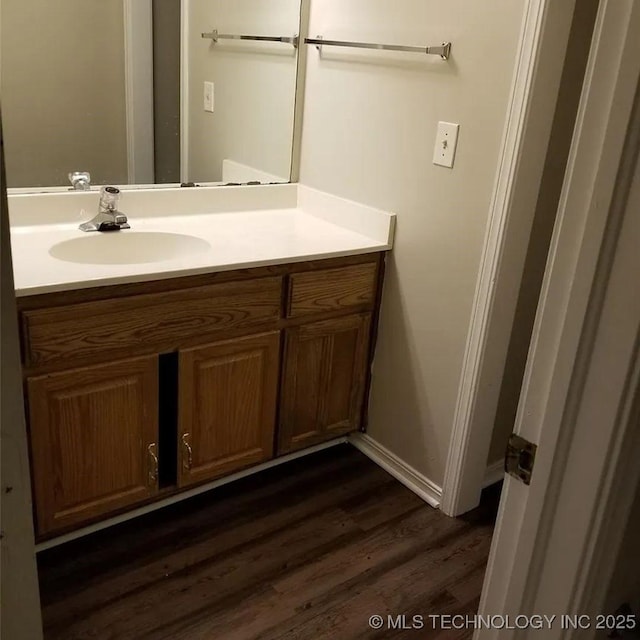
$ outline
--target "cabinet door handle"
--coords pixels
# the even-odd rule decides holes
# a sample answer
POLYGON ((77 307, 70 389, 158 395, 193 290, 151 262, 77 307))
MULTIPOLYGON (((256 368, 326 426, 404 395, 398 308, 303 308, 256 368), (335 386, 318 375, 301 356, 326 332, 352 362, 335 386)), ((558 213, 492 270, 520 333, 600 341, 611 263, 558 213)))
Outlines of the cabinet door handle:
POLYGON ((152 443, 147 446, 149 465, 148 476, 149 486, 155 487, 157 483, 158 477, 158 458, 156 452, 157 443, 152 443))
POLYGON ((192 449, 188 441, 190 434, 187 432, 182 435, 183 453, 183 468, 187 470, 191 470, 193 461, 192 454, 192 449))

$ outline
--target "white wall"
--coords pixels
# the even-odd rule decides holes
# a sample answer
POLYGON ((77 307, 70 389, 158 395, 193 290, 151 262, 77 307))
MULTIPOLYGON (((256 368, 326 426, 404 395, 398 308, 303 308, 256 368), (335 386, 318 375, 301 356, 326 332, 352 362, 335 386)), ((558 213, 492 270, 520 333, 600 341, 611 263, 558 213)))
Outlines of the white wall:
POLYGON ((370 404, 368 434, 435 483, 442 484, 474 293, 506 115, 525 0, 449 0, 312 0, 310 33, 330 38, 404 44, 437 44, 448 39, 452 42, 452 57, 447 63, 434 56, 325 48, 321 56, 309 50, 302 143, 301 183, 398 213, 396 245, 388 261, 370 404), (436 125, 439 120, 461 123, 455 166, 452 170, 432 165, 436 125))
POLYGON ((201 38, 201 33, 217 29, 220 33, 262 35, 294 36, 299 30, 299 0, 189 0, 189 181, 222 181, 222 162, 226 159, 277 176, 286 182, 290 175, 296 79, 296 50, 290 45, 282 43, 257 43, 222 40, 215 44, 201 38), (215 82, 215 112, 211 113, 203 111, 203 81, 215 82))
POLYGON ((2 102, 8 187, 53 186, 69 185, 67 173, 76 170, 91 171, 93 183, 127 183, 125 87, 123 6, 121 0, 2 0, 0 7, 1 79, 2 102))

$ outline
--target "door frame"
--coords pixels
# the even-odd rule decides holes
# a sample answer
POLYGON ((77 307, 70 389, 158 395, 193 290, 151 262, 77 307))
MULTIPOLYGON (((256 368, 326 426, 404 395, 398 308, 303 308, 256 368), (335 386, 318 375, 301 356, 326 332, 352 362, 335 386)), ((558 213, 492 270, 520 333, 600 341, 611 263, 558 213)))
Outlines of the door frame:
POLYGON ((151 184, 155 183, 154 166, 154 121, 153 98, 153 25, 152 0, 123 0, 124 26, 125 83, 127 154, 128 184, 151 184))
MULTIPOLYGON (((640 399, 640 305, 635 274, 640 273, 640 254, 633 242, 640 236, 637 208, 640 197, 640 40, 640 6, 633 0, 601 0, 571 151, 519 404, 515 432, 538 445, 531 486, 527 487, 511 477, 506 478, 479 611, 481 615, 581 614, 593 616, 601 612, 617 554, 640 475, 634 455, 640 448, 637 424, 640 399)), ((477 630, 476 640, 515 638, 516 630, 477 630)), ((558 623, 545 633, 545 638, 576 638, 583 630, 563 632, 558 623)))
POLYGON ((189 181, 189 112, 190 106, 189 93, 190 89, 189 80, 189 54, 190 42, 189 35, 190 23, 189 19, 190 13, 190 0, 181 0, 181 26, 180 31, 181 35, 180 52, 180 144, 180 178, 181 182, 185 183, 189 181))
POLYGON ((500 391, 498 382, 502 379, 532 225, 550 137, 566 51, 574 12, 575 0, 528 0, 525 5, 521 35, 502 146, 470 321, 442 489, 441 509, 446 515, 457 516, 478 506, 487 473, 488 457, 500 391))

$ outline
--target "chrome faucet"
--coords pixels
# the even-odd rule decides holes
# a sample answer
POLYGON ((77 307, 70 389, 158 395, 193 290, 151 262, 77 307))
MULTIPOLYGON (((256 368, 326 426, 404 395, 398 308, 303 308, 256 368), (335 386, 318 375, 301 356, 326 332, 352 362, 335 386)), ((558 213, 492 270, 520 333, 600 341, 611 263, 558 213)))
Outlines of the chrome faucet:
POLYGON ((117 206, 120 195, 120 190, 115 187, 107 186, 102 188, 100 193, 99 212, 93 219, 80 225, 79 229, 86 232, 91 231, 110 231, 131 228, 127 220, 127 216, 117 210, 117 206))
POLYGON ((76 171, 68 174, 68 177, 72 185, 71 190, 82 191, 86 191, 90 190, 90 172, 80 172, 76 171))

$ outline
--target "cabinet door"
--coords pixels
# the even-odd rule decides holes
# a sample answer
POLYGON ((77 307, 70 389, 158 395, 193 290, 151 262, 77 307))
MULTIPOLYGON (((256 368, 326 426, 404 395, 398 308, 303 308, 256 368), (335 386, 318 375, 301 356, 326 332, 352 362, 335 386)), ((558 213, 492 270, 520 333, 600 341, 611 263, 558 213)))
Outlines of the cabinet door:
POLYGON ((38 531, 41 535, 85 522, 144 500, 157 493, 158 375, 157 357, 145 357, 27 379, 33 478, 38 531))
POLYGON ((304 325, 286 330, 286 337, 278 453, 285 453, 316 444, 359 428, 367 372, 370 319, 370 314, 361 314, 304 325))
POLYGON ((280 343, 280 333, 276 331, 237 339, 223 341, 179 352, 179 454, 178 469, 179 486, 184 486, 204 482, 271 458, 273 454, 280 343))

